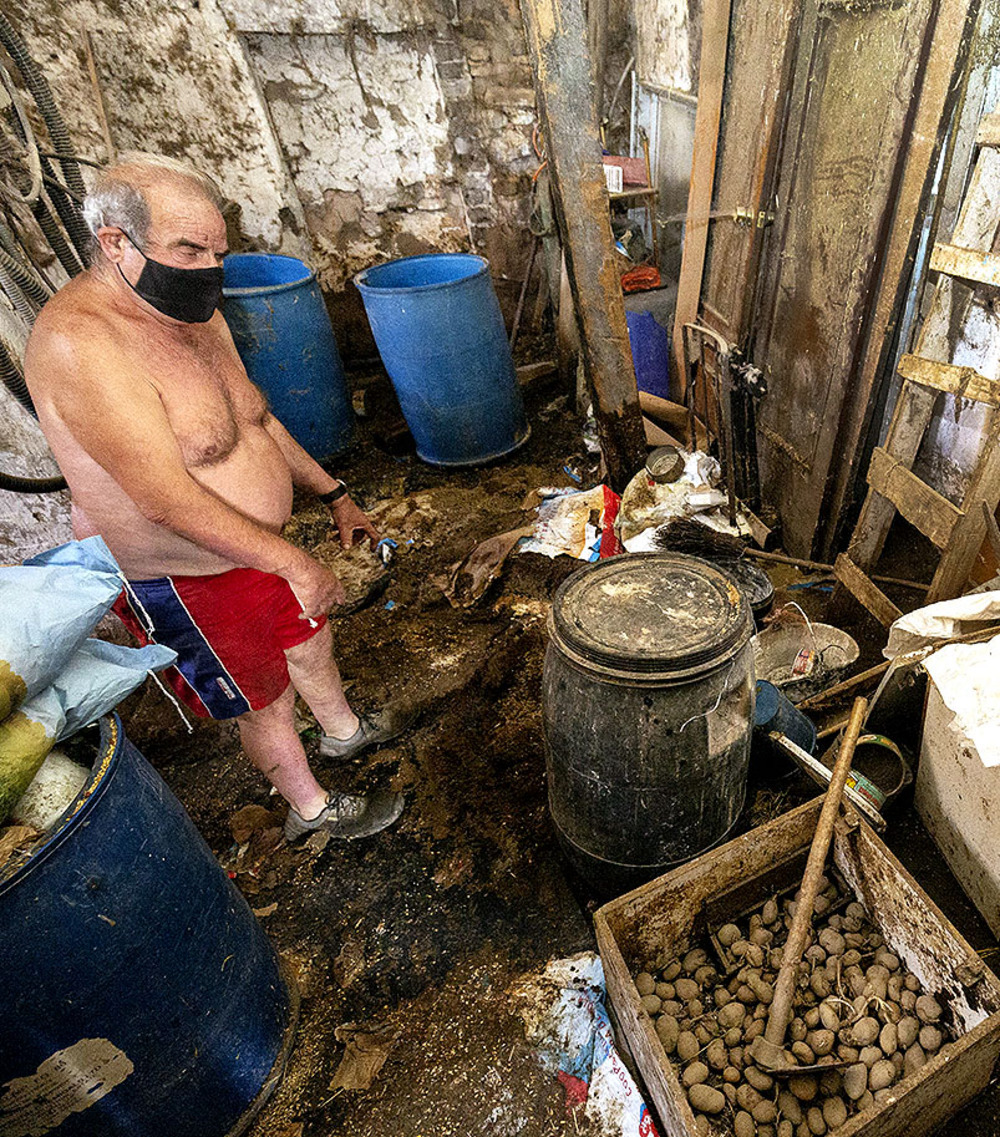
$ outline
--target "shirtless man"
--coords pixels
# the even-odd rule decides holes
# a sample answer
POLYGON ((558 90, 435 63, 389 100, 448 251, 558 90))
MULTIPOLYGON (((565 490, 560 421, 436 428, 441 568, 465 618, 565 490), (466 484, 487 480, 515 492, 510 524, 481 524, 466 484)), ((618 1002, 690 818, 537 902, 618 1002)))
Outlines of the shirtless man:
POLYGON ((403 807, 402 796, 385 790, 366 796, 327 792, 314 777, 294 725, 295 691, 302 695, 324 731, 320 753, 345 759, 393 737, 387 718, 356 716, 344 696, 326 614, 345 597, 337 576, 279 535, 291 513, 294 484, 311 490, 327 503, 344 547, 378 533, 339 482, 324 471, 269 412, 263 396, 248 378, 218 307, 227 242, 219 192, 212 181, 179 161, 138 154, 103 172, 83 208, 94 239, 91 268, 62 288, 43 310, 30 337, 25 376, 44 431, 72 493, 75 536, 101 535, 131 582, 115 609, 139 639, 155 639, 179 652, 170 680, 182 700, 200 716, 237 719, 244 751, 290 804, 285 834, 290 840, 320 827, 343 839, 369 835, 396 821, 403 807))

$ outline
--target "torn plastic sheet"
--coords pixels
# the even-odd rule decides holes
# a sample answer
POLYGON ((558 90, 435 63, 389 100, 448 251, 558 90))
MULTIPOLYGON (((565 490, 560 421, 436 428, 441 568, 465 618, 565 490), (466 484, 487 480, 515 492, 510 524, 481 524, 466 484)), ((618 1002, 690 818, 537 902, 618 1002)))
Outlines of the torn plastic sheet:
POLYGON ((997 708, 1000 703, 1000 634, 986 643, 946 645, 925 660, 923 666, 938 689, 944 703, 955 716, 954 727, 972 743, 983 765, 989 768, 1000 766, 1000 719, 997 715, 997 708))
POLYGON ((533 1044, 544 1067, 556 1077, 565 1089, 567 1111, 590 1124, 588 1132, 603 1137, 659 1137, 653 1118, 635 1082, 617 1052, 605 1003, 606 995, 603 968, 599 956, 591 951, 549 962, 542 976, 532 980, 520 990, 524 1001, 521 1012, 526 1025, 528 1041, 533 1044))
POLYGON ((882 653, 888 659, 910 652, 941 639, 945 639, 975 631, 992 623, 1000 623, 1000 590, 969 594, 923 607, 899 617, 891 626, 887 644, 882 653))
POLYGON ((618 539, 614 526, 621 499, 607 486, 602 484, 586 490, 544 488, 538 491, 543 500, 539 505, 532 535, 520 543, 517 552, 535 552, 551 558, 564 554, 586 561, 594 561, 619 554, 624 551, 618 539))

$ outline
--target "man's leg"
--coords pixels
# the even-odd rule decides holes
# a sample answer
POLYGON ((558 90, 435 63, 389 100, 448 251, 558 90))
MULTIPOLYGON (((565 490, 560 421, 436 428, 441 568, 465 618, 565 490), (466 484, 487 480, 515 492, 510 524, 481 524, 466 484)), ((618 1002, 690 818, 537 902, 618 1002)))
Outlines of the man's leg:
POLYGON ((273 703, 260 710, 251 711, 239 717, 238 722, 242 746, 247 755, 299 815, 308 820, 318 816, 327 804, 327 792, 316 780, 311 770, 301 741, 295 729, 294 712, 295 689, 290 685, 273 703))
POLYGON ((352 710, 344 694, 339 671, 333 656, 333 644, 330 626, 327 622, 320 631, 304 642, 284 651, 292 684, 308 705, 326 735, 339 739, 348 739, 358 730, 359 720, 352 710))

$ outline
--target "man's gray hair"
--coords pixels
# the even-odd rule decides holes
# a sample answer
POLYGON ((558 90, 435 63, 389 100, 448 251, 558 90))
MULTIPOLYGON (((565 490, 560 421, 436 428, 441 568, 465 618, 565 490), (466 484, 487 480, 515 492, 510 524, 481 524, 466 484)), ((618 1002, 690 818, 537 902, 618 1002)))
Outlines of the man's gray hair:
POLYGON ((145 244, 151 221, 151 214, 147 193, 152 186, 172 182, 185 182, 195 187, 210 202, 221 210, 226 200, 215 180, 186 162, 165 156, 142 152, 130 152, 123 155, 116 164, 100 172, 91 191, 86 196, 82 209, 93 239, 91 253, 93 257, 99 248, 97 234, 100 228, 110 226, 122 229, 142 248, 145 244))

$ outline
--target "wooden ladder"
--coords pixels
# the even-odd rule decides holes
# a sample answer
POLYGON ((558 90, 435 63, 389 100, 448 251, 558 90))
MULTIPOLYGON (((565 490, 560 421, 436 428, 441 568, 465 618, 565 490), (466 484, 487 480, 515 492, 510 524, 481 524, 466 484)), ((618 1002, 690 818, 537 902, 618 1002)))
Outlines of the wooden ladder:
POLYGON ((981 449, 960 508, 918 477, 911 469, 932 419, 935 403, 941 392, 1000 408, 1000 381, 953 362, 955 329, 963 329, 974 308, 998 331, 995 346, 1000 350, 1000 317, 983 300, 997 298, 1000 281, 1000 110, 983 119, 976 137, 980 150, 950 244, 935 244, 929 267, 941 274, 914 353, 902 355, 897 370, 903 382, 884 445, 874 449, 867 476, 868 492, 847 552, 836 558, 836 580, 887 627, 903 613, 869 577, 879 558, 895 514, 899 513, 941 551, 941 557, 925 602, 930 603, 958 595, 964 587, 986 535, 986 510, 992 516, 1000 500, 1000 412, 992 411, 983 433, 981 449))

